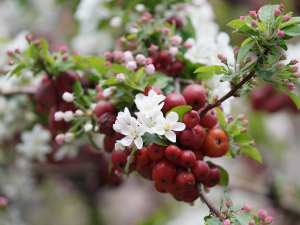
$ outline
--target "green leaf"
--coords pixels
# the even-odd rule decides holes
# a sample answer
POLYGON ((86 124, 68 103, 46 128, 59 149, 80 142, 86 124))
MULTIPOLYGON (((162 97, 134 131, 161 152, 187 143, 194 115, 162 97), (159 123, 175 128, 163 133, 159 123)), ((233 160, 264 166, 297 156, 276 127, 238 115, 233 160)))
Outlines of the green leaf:
POLYGON ((300 108, 300 100, 298 96, 294 93, 291 92, 286 86, 282 85, 281 85, 283 89, 284 89, 294 102, 297 107, 298 111, 300 108))
POLYGON ((275 19, 274 26, 272 27, 277 27, 281 22, 282 24, 283 19, 284 21, 284 16, 280 15, 282 16, 280 16, 275 19))
POLYGON ((253 40, 255 39, 251 40, 244 45, 240 50, 237 58, 237 63, 240 64, 240 63, 244 58, 253 46, 255 44, 255 40, 253 40))
POLYGON ((137 34, 135 33, 136 34, 131 34, 126 36, 126 39, 129 40, 136 38, 137 38, 137 34))
POLYGON ((230 81, 236 76, 240 75, 240 73, 235 73, 237 74, 232 74, 228 75, 230 74, 225 74, 220 78, 220 82, 229 81, 230 81))
POLYGON ((222 220, 218 218, 210 218, 212 219, 207 219, 205 224, 208 225, 222 225, 222 220))
POLYGON ((257 62, 256 61, 254 62, 250 65, 244 68, 243 69, 242 71, 244 72, 248 70, 250 70, 255 67, 255 66, 257 62))
POLYGON ((228 193, 226 192, 228 191, 224 191, 225 196, 226 198, 226 202, 227 200, 230 201, 231 209, 233 207, 233 203, 228 193))
POLYGON ((258 150, 253 147, 249 145, 247 146, 241 146, 239 149, 239 151, 241 151, 245 153, 246 155, 255 160, 261 163, 262 163, 262 159, 260 153, 259 154, 258 150))
POLYGON ((252 40, 254 39, 250 37, 251 38, 247 38, 241 45, 241 47, 242 47, 247 43, 252 40))
POLYGON ((38 39, 41 41, 42 51, 41 49, 42 53, 43 56, 48 55, 48 42, 44 39, 38 39))
POLYGON ((138 38, 137 42, 140 42, 146 35, 146 34, 145 30, 140 30, 137 34, 138 38))
POLYGON ((114 85, 120 84, 121 83, 117 81, 115 77, 111 78, 105 81, 101 86, 105 86, 114 85))
POLYGON ((169 82, 173 82, 173 78, 171 77, 169 77, 164 74, 159 72, 156 72, 152 75, 148 77, 155 77, 156 79, 156 81, 152 84, 154 85, 160 88, 160 89, 164 89, 168 84, 169 82))
POLYGON ((90 132, 89 132, 87 133, 86 133, 90 141, 90 143, 91 143, 93 148, 97 150, 101 150, 101 149, 95 142, 90 132))
POLYGON ((288 28, 283 29, 285 35, 288 35, 293 37, 296 36, 300 35, 300 24, 296 24, 298 25, 293 25, 286 27, 288 28))
POLYGON ((230 124, 232 125, 228 126, 226 130, 227 132, 228 133, 233 136, 239 135, 241 131, 240 130, 235 124, 230 124))
MULTIPOLYGON (((211 79, 214 75, 214 72, 213 71, 210 71, 206 72, 201 72, 197 73, 196 78, 196 80, 198 80, 202 79, 207 80, 211 79)), ((224 73, 223 71, 222 73, 224 73)))
POLYGON ((213 108, 215 109, 218 115, 219 120, 221 125, 224 127, 226 126, 226 122, 225 117, 222 111, 222 110, 217 107, 213 108))
POLYGON ((139 83, 145 69, 145 67, 141 67, 135 74, 135 79, 136 83, 139 83))
POLYGON ((240 224, 241 225, 248 225, 250 221, 254 222, 254 220, 249 216, 244 214, 234 213, 233 213, 240 224))
POLYGON ((125 173, 128 174, 130 163, 131 165, 131 160, 133 156, 137 149, 136 147, 132 149, 130 155, 130 156, 126 164, 125 169, 125 173))
POLYGON ((112 161, 110 161, 108 167, 108 171, 110 175, 111 173, 111 171, 113 167, 113 165, 112 161))
POLYGON ((259 71, 255 74, 262 77, 267 80, 270 80, 272 77, 276 72, 277 71, 268 71, 263 70, 259 71))
POLYGON ((262 32, 266 30, 266 23, 262 22, 258 22, 257 25, 262 32))
POLYGON ((84 93, 84 91, 78 79, 75 81, 75 82, 73 90, 75 96, 78 97, 82 96, 84 93))
POLYGON ((25 64, 21 64, 19 65, 12 71, 11 72, 10 76, 17 75, 15 76, 20 76, 22 72, 23 69, 27 67, 26 66, 25 64))
POLYGON ((286 41, 283 40, 279 42, 278 45, 279 46, 285 50, 286 52, 288 49, 287 45, 286 42, 286 41))
POLYGON ((262 7, 259 10, 259 18, 263 23, 264 21, 269 29, 270 29, 275 18, 274 14, 274 10, 277 9, 278 9, 278 5, 266 5, 262 7))
POLYGON ((110 70, 113 71, 117 73, 123 73, 128 75, 131 73, 125 68, 127 67, 120 65, 116 64, 112 64, 106 67, 109 71, 110 70))
POLYGON ((238 29, 247 23, 243 20, 234 20, 230 22, 226 25, 231 27, 233 28, 238 29))
POLYGON ((166 20, 165 18, 161 19, 160 19, 155 22, 152 27, 152 32, 154 32, 157 27, 158 26, 164 23, 166 20))
POLYGON ((229 181, 229 176, 226 170, 222 168, 222 167, 215 164, 210 161, 207 161, 207 164, 211 165, 215 165, 216 166, 220 169, 221 175, 221 179, 219 183, 219 185, 223 186, 223 187, 227 188, 229 181))
POLYGON ((104 59, 96 56, 89 56, 85 57, 85 60, 92 66, 98 71, 96 72, 103 73, 105 72, 105 64, 104 59))
POLYGON ((166 140, 161 138, 157 135, 152 134, 148 133, 145 133, 143 136, 143 140, 148 141, 155 143, 159 145, 165 146, 169 146, 169 142, 166 140))
POLYGON ((170 110, 166 115, 166 116, 171 112, 176 112, 178 114, 179 118, 179 122, 182 122, 183 117, 185 113, 191 110, 193 108, 190 106, 183 105, 185 106, 178 106, 170 110))
POLYGON ((200 72, 215 71, 222 71, 222 67, 221 66, 213 65, 211 66, 204 66, 199 68, 195 71, 193 72, 196 73, 200 72))
POLYGON ((37 59, 39 54, 39 52, 36 45, 33 43, 31 43, 25 53, 25 57, 28 58, 37 59))
POLYGON ((235 142, 240 144, 251 143, 252 141, 252 139, 250 135, 246 133, 241 132, 239 135, 235 136, 234 135, 234 140, 235 142))
POLYGON ((300 17, 292 17, 291 19, 286 22, 282 23, 280 27, 281 30, 286 27, 296 23, 299 23, 300 21, 300 17))

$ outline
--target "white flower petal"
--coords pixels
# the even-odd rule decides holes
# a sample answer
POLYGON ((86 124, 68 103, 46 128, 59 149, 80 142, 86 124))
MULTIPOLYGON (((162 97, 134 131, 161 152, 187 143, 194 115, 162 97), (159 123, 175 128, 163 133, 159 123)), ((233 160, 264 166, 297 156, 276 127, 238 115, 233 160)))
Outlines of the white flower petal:
POLYGON ((131 132, 129 131, 133 128, 129 125, 124 125, 123 127, 122 125, 121 132, 123 135, 127 135, 131 132))
POLYGON ((183 131, 185 129, 186 125, 185 124, 180 122, 176 122, 176 123, 171 125, 171 130, 178 131, 183 131))
POLYGON ((131 144, 134 139, 135 138, 131 138, 127 136, 121 140, 121 142, 124 146, 128 146, 131 145, 131 144))
POLYGON ((151 129, 157 134, 162 135, 166 134, 165 133, 165 129, 164 131, 163 126, 157 126, 159 125, 155 126, 151 129))
POLYGON ((174 142, 175 144, 176 140, 176 136, 175 132, 171 131, 167 131, 165 134, 165 137, 172 142, 174 142))
POLYGON ((177 113, 175 112, 171 112, 167 115, 166 120, 166 122, 172 125, 173 124, 174 124, 178 121, 179 117, 177 113))
POLYGON ((140 136, 134 140, 134 142, 137 148, 140 149, 143 147, 143 141, 141 137, 140 136))

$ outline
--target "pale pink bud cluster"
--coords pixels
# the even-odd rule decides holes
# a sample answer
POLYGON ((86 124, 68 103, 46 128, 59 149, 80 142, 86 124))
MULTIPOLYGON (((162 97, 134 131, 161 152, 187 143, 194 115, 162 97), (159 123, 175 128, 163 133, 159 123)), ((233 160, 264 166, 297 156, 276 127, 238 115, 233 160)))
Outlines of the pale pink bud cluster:
POLYGON ((264 210, 259 210, 258 215, 259 218, 264 219, 267 217, 267 212, 264 210))
POLYGON ((283 70, 284 69, 284 65, 285 64, 281 63, 277 65, 277 69, 279 70, 283 70))
POLYGON ((248 225, 255 225, 255 223, 251 221, 250 221, 248 225))
POLYGON ((5 75, 6 73, 6 72, 5 68, 2 68, 1 70, 1 74, 5 75))
POLYGON ((169 34, 169 29, 167 27, 163 27, 162 32, 167 35, 169 34))
POLYGON ((136 57, 136 61, 140 64, 144 64, 146 60, 146 57, 144 55, 140 54, 139 53, 136 57))
POLYGON ((222 57, 221 60, 222 63, 226 64, 227 62, 227 58, 226 57, 222 57))
POLYGON ((290 61, 289 65, 294 65, 298 63, 299 61, 296 59, 294 59, 290 61))
POLYGON ((243 120, 244 118, 245 120, 245 115, 244 114, 240 114, 238 117, 238 118, 243 120))
POLYGON ((289 68, 290 72, 294 73, 298 72, 298 66, 291 66, 290 70, 289 68))
POLYGON ((130 71, 134 71, 137 67, 137 63, 134 61, 129 61, 126 66, 126 69, 130 71))
POLYGON ((284 55, 280 55, 282 56, 278 59, 281 60, 286 60, 287 59, 287 55, 286 54, 282 54, 284 55))
POLYGON ((118 40, 118 42, 123 43, 126 41, 125 37, 120 37, 118 40))
POLYGON ((266 223, 269 224, 273 222, 273 217, 270 216, 266 218, 266 223))
POLYGON ((226 221, 223 221, 222 225, 231 225, 231 222, 228 220, 224 220, 226 221))
POLYGON ((252 58, 249 56, 247 56, 245 62, 246 64, 252 61, 252 58))
POLYGON ((12 50, 8 50, 7 49, 6 54, 9 56, 13 55, 13 51, 12 50))
POLYGON ((117 60, 121 59, 123 56, 123 52, 122 51, 114 50, 116 51, 112 51, 114 52, 112 53, 114 58, 117 60))
MULTIPOLYGON (((244 206, 244 210, 246 213, 250 213, 252 210, 252 205, 248 204, 245 204, 244 206)), ((246 120, 245 119, 245 121, 246 121, 246 120)))
POLYGON ((56 134, 55 140, 57 143, 61 145, 62 144, 63 144, 65 136, 64 134, 58 134, 57 136, 56 134))
POLYGON ((183 45, 185 48, 192 48, 192 47, 194 43, 192 39, 187 39, 183 45))
POLYGON ((222 220, 225 218, 224 214, 220 214, 219 218, 222 220))
POLYGON ((295 89, 295 85, 293 83, 289 83, 286 85, 289 90, 291 91, 295 89))
POLYGON ((153 75, 155 71, 155 68, 153 64, 149 64, 149 66, 148 64, 146 68, 145 71, 148 75, 153 75))
POLYGON ((182 39, 179 35, 175 35, 171 37, 171 43, 174 45, 180 45, 182 41, 182 39))
POLYGON ((245 16, 240 16, 240 20, 245 20, 245 16))
POLYGON ((222 54, 218 54, 217 57, 221 60, 222 57, 223 59, 223 55, 222 54))
POLYGON ((63 61, 67 61, 68 59, 68 55, 62 55, 62 59, 63 61))
POLYGON ((230 207, 231 204, 229 200, 228 199, 225 203, 226 206, 229 207, 230 207))
POLYGON ((31 37, 31 35, 27 34, 26 33, 25 38, 27 41, 30 41, 31 37))
POLYGON ((9 202, 7 198, 3 197, 0 197, 0 207, 6 207, 7 206, 9 202))
POLYGON ((246 133, 247 132, 248 132, 247 128, 242 128, 242 132, 246 133))
POLYGON ((274 16, 276 17, 281 15, 281 10, 279 9, 275 9, 274 12, 274 16))
POLYGON ((169 52, 171 55, 176 56, 178 52, 179 51, 177 47, 172 46, 171 48, 170 46, 169 52))
POLYGON ((157 46, 153 44, 151 44, 150 49, 152 51, 157 51, 158 50, 158 46, 157 46))
POLYGON ((60 46, 60 51, 64 52, 64 53, 68 52, 68 46, 67 45, 64 45, 60 46))
POLYGON ((284 35, 284 31, 280 30, 279 30, 277 34, 279 38, 282 38, 284 35))
POLYGON ((108 51, 104 53, 104 57, 108 59, 109 59, 113 56, 111 52, 109 51, 108 51))
POLYGON ((118 82, 123 82, 125 79, 125 75, 122 73, 118 74, 117 73, 116 78, 118 82))
POLYGON ((125 63, 129 63, 127 62, 132 61, 134 60, 133 57, 132 53, 130 51, 126 51, 126 53, 125 51, 123 55, 124 57, 125 63))
POLYGON ((251 26, 256 26, 257 24, 257 22, 255 21, 251 21, 251 26))
POLYGON ((152 64, 153 62, 152 58, 146 58, 145 64, 148 65, 152 64))
POLYGON ((238 46, 236 46, 233 48, 234 56, 237 57, 239 53, 239 49, 238 46))
MULTIPOLYGON (((244 120, 243 123, 245 126, 248 126, 249 122, 248 124, 248 120, 244 120)), ((250 204, 250 206, 251 206, 251 205, 250 204)))
POLYGON ((249 11, 249 16, 253 18, 256 18, 256 11, 249 11))
POLYGON ((285 9, 284 8, 284 6, 285 5, 281 4, 277 7, 281 10, 285 9))
POLYGON ((290 16, 286 15, 284 17, 284 21, 289 21, 290 20, 290 16))
POLYGON ((234 118, 232 116, 228 116, 228 121, 232 121, 234 118))

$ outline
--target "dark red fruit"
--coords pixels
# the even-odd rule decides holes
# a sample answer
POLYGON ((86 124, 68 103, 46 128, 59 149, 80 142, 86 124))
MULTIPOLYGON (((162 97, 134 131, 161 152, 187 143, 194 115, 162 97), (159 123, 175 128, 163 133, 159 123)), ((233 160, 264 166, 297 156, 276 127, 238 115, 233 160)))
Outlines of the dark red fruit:
POLYGON ((175 183, 176 185, 180 190, 187 191, 194 187, 195 183, 195 179, 194 175, 190 172, 186 171, 181 171, 183 172, 178 173, 175 179, 175 183))
POLYGON ((182 151, 182 150, 175 145, 169 145, 165 150, 165 152, 164 153, 166 158, 175 165, 178 165, 179 167, 179 158, 182 151))
POLYGON ((170 53, 166 51, 160 51, 158 55, 158 59, 156 64, 160 64, 161 65, 157 67, 161 67, 165 68, 171 63, 172 59, 170 53))
POLYGON ((165 146, 158 145, 152 142, 150 142, 147 147, 147 153, 150 159, 154 161, 159 161, 163 159, 164 159, 164 152, 166 148, 165 146))
POLYGON ((137 163, 136 168, 137 172, 145 179, 149 180, 153 180, 152 175, 152 170, 150 165, 141 165, 137 163))
POLYGON ((186 105, 186 101, 182 94, 176 93, 171 93, 167 95, 166 94, 166 99, 164 101, 164 105, 162 109, 163 113, 165 114, 175 107, 183 105, 186 105))
POLYGON ((58 95, 52 83, 46 83, 42 85, 38 89, 35 94, 35 98, 36 102, 44 106, 50 107, 56 104, 58 100, 58 95))
POLYGON ((201 148, 203 144, 206 137, 206 132, 204 128, 200 125, 198 125, 193 128, 193 129, 196 133, 196 137, 195 141, 192 145, 188 146, 188 149, 197 149, 201 148))
MULTIPOLYGON (((113 164, 113 165, 116 169, 117 170, 123 173, 125 173, 125 167, 127 163, 127 159, 131 152, 127 149, 123 150, 113 150, 111 156, 111 160, 113 164)), ((136 164, 135 163, 131 163, 129 167, 128 173, 130 173, 136 168, 136 164)))
POLYGON ((111 153, 113 150, 115 146, 116 138, 116 133, 112 133, 111 135, 107 135, 105 136, 103 141, 104 149, 106 152, 111 153))
POLYGON ((161 89, 154 85, 151 85, 146 87, 144 92, 142 93, 146 96, 148 96, 148 94, 150 90, 154 90, 158 95, 163 95, 163 93, 161 89))
POLYGON ((184 70, 185 66, 181 61, 174 61, 176 62, 172 63, 171 68, 171 72, 175 74, 176 75, 180 75, 183 70, 184 70))
POLYGON ((115 108, 113 104, 109 101, 102 101, 98 102, 96 107, 95 109, 95 113, 96 117, 100 118, 99 117, 103 114, 106 113, 110 113, 114 114, 115 112, 115 108))
POLYGON ((176 24, 176 28, 177 30, 182 28, 183 26, 183 19, 181 17, 177 15, 174 15, 170 17, 167 21, 171 26, 173 24, 173 20, 176 24))
POLYGON ((163 193, 167 193, 167 190, 166 192, 165 186, 160 185, 156 183, 155 182, 155 187, 158 192, 163 193))
POLYGON ((197 199, 199 198, 199 194, 195 188, 193 186, 193 188, 181 195, 176 195, 174 196, 176 200, 181 201, 188 202, 186 203, 193 202, 197 199))
POLYGON ((77 109, 72 102, 70 102, 60 101, 58 105, 58 109, 63 112, 70 111, 75 112, 77 109))
MULTIPOLYGON (((194 110, 198 110, 205 106, 206 102, 206 96, 204 87, 198 84, 190 84, 192 85, 188 85, 183 91, 182 94, 184 97, 188 105, 192 106, 194 110)), ((202 118, 201 119, 202 121, 202 118)))
POLYGON ((196 157, 196 160, 203 160, 204 159, 204 155, 201 149, 194 149, 190 150, 193 151, 196 157))
POLYGON ((209 110, 206 114, 202 116, 200 121, 200 125, 207 128, 211 128, 215 126, 217 124, 218 120, 218 115, 215 109, 210 109, 212 110, 209 110))
POLYGON ((200 117, 198 113, 194 110, 189 110, 191 111, 186 112, 183 117, 182 121, 186 126, 188 128, 194 128, 200 121, 200 117))
POLYGON ((195 177, 197 179, 195 180, 201 181, 208 177, 209 171, 209 165, 205 162, 201 160, 197 160, 195 165, 196 166, 192 167, 191 171, 195 177))
POLYGON ((213 165, 209 165, 209 173, 207 177, 202 181, 203 185, 207 186, 208 187, 213 187, 220 183, 221 178, 221 174, 220 170, 217 166, 213 165))
POLYGON ((182 152, 179 159, 180 161, 180 166, 184 167, 185 168, 191 168, 195 166, 196 162, 196 158, 195 154, 191 151, 190 150, 186 150, 182 152))
POLYGON ((165 188, 167 192, 173 195, 179 195, 185 193, 185 191, 180 189, 181 188, 177 187, 175 182, 169 185, 166 185, 165 188))
POLYGON ((158 62, 155 66, 157 72, 160 72, 166 75, 167 76, 171 76, 171 72, 168 70, 164 68, 159 68, 161 67, 156 68, 158 64, 160 67, 160 65, 158 62))
POLYGON ((51 106, 50 113, 48 119, 48 123, 49 127, 55 129, 55 130, 65 132, 70 128, 71 124, 69 121, 68 123, 64 121, 55 121, 54 116, 54 115, 57 110, 57 109, 54 105, 52 108, 51 106))
POLYGON ((206 138, 202 147, 202 150, 204 154, 210 157, 220 157, 224 155, 228 152, 229 146, 229 139, 227 134, 226 131, 223 130, 218 128, 212 128, 208 130, 206 134, 206 138))
POLYGON ((125 136, 122 134, 118 132, 116 132, 116 138, 119 140, 123 139, 125 136))
POLYGON ((110 135, 114 133, 113 124, 114 124, 116 120, 116 116, 113 114, 109 113, 105 113, 101 115, 98 120, 98 124, 100 132, 100 133, 108 135, 110 135))
POLYGON ((60 94, 64 94, 66 92, 73 93, 73 88, 76 80, 78 76, 78 75, 75 71, 71 70, 67 70, 66 72, 61 73, 56 77, 55 84, 57 89, 60 94))
POLYGON ((152 176, 155 182, 161 185, 168 185, 173 183, 175 179, 176 175, 176 169, 174 165, 170 162, 165 160, 161 160, 163 161, 158 162, 156 166, 154 168, 152 172, 152 176))
POLYGON ((151 161, 150 165, 152 170, 154 169, 154 168, 158 163, 158 161, 151 161))
POLYGON ((186 128, 186 129, 182 131, 179 135, 179 142, 184 146, 188 146, 192 145, 195 142, 196 138, 196 133, 193 129, 189 128, 186 128))
POLYGON ((135 160, 136 160, 138 164, 143 165, 147 165, 151 163, 151 159, 149 157, 147 153, 147 147, 142 147, 141 149, 137 149, 134 155, 135 156, 135 160))

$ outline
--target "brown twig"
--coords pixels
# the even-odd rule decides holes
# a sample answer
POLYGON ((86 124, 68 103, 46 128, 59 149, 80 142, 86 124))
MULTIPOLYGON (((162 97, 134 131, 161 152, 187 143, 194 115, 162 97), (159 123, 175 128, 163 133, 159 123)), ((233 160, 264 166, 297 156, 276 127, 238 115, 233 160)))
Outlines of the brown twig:
POLYGON ((221 213, 218 208, 214 205, 206 195, 204 191, 201 187, 201 183, 197 183, 195 187, 198 192, 200 197, 214 214, 215 214, 219 217, 221 213))

